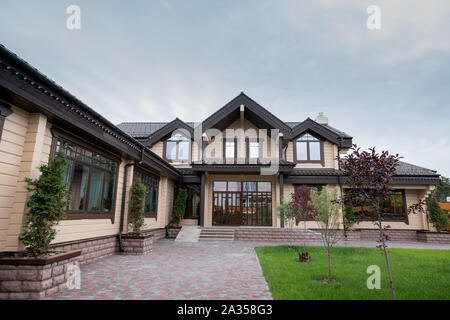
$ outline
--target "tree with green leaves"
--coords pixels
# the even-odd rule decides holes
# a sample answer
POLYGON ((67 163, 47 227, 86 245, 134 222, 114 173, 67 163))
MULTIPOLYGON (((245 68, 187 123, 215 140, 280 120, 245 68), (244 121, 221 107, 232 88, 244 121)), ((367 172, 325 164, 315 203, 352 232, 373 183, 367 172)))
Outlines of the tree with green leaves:
POLYGON ((434 198, 439 202, 447 202, 447 197, 450 197, 450 178, 445 177, 441 176, 440 179, 439 183, 436 187, 431 193, 430 198, 434 198))
POLYGON ((26 203, 29 210, 25 217, 23 231, 18 238, 34 256, 47 253, 51 242, 55 238, 56 234, 55 226, 64 218, 66 209, 70 202, 70 194, 68 188, 68 184, 65 179, 65 170, 67 166, 67 161, 63 153, 58 152, 47 164, 43 164, 39 166, 40 176, 36 179, 26 178, 27 190, 31 195, 26 203))
POLYGON ((438 202, 435 198, 431 198, 428 205, 429 215, 430 221, 438 231, 442 231, 447 230, 448 222, 448 216, 440 206, 438 202))
MULTIPOLYGON (((292 209, 292 205, 290 200, 282 199, 282 203, 277 207, 277 213, 280 219, 280 220, 285 221, 287 225, 291 232, 295 222, 296 216, 292 209)), ((289 237, 290 246, 292 249, 292 241, 291 237, 289 237)))
POLYGON ((185 213, 186 207, 187 194, 187 190, 185 189, 179 189, 178 192, 173 208, 172 213, 172 223, 178 226, 183 217, 185 213))
POLYGON ((130 190, 129 213, 129 225, 131 230, 131 234, 140 235, 142 229, 145 225, 144 221, 145 197, 147 193, 147 189, 141 180, 137 179, 134 183, 130 190))
POLYGON ((335 243, 339 240, 339 234, 342 232, 339 230, 341 206, 338 200, 338 195, 337 188, 330 192, 325 186, 321 191, 311 190, 311 204, 314 209, 314 219, 319 225, 323 245, 327 251, 328 259, 328 282, 332 282, 331 250, 331 249, 335 243))

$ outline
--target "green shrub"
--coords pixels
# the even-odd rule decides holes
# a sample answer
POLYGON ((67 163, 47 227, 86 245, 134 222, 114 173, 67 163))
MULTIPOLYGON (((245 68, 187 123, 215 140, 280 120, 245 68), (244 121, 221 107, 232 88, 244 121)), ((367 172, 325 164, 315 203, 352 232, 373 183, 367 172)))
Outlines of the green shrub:
POLYGON ((347 204, 344 209, 344 213, 345 225, 346 231, 351 231, 353 230, 353 226, 355 222, 355 217, 352 204, 347 204))
POLYGON ((145 224, 144 221, 145 197, 147 192, 147 190, 145 186, 139 178, 133 185, 130 190, 129 216, 129 223, 132 234, 140 235, 141 231, 145 224))
POLYGON ((67 161, 64 154, 58 152, 53 159, 50 159, 49 164, 40 165, 39 169, 41 174, 37 179, 26 178, 27 190, 32 193, 27 203, 29 210, 25 218, 23 231, 18 238, 34 256, 48 252, 49 245, 56 235, 56 231, 54 228, 65 215, 65 212, 70 202, 70 194, 68 188, 68 184, 65 180, 65 170, 67 166, 67 161))
POLYGON ((430 221, 435 227, 438 231, 448 230, 447 229, 448 222, 448 218, 447 214, 445 214, 444 210, 440 207, 438 201, 434 198, 432 198, 429 202, 428 209, 429 207, 429 213, 430 221))
POLYGON ((174 205, 172 213, 172 223, 176 225, 178 225, 180 222, 185 213, 186 207, 187 194, 187 190, 185 189, 179 189, 178 192, 174 205))

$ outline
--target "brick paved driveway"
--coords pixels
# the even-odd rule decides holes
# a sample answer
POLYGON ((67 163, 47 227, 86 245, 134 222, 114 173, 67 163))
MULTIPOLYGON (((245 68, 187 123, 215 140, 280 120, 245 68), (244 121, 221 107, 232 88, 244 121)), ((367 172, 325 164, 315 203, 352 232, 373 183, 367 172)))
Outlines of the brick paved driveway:
POLYGON ((154 244, 153 251, 147 255, 143 256, 116 255, 82 266, 81 289, 64 291, 46 299, 272 299, 271 295, 262 273, 259 263, 253 248, 256 243, 239 241, 231 242, 213 242, 181 243, 170 240, 160 240, 154 244))

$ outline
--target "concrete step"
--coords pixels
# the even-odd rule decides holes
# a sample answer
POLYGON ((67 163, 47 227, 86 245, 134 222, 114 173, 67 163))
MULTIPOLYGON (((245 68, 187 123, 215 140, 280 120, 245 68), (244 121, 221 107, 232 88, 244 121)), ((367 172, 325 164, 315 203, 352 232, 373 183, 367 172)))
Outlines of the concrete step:
POLYGON ((200 233, 199 240, 202 241, 233 241, 235 236, 235 232, 234 228, 224 228, 209 227, 205 228, 201 228, 200 233))
POLYGON ((201 237, 200 236, 199 241, 234 241, 234 238, 216 238, 210 237, 212 238, 205 238, 201 237))
POLYGON ((202 234, 201 233, 200 238, 212 238, 210 237, 217 238, 230 238, 234 239, 234 235, 232 234, 228 235, 212 234, 202 234))
POLYGON ((204 230, 200 232, 203 234, 234 234, 234 231, 217 231, 213 230, 209 231, 204 230))

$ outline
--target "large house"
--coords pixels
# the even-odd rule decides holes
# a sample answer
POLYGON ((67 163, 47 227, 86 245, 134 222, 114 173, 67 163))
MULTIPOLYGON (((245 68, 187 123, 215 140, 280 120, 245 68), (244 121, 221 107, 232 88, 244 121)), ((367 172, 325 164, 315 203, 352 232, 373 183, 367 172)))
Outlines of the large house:
MULTIPOLYGON (((18 240, 26 210, 27 195, 24 179, 38 177, 38 164, 45 163, 58 151, 64 151, 70 161, 66 173, 72 198, 65 220, 60 222, 53 246, 68 248, 90 248, 82 258, 86 261, 113 253, 120 235, 127 232, 127 206, 130 186, 139 177, 148 189, 145 205, 145 226, 156 238, 165 236, 165 228, 170 222, 174 198, 181 187, 188 190, 187 209, 181 225, 197 225, 207 227, 231 226, 248 234, 254 231, 263 239, 265 233, 274 237, 274 230, 281 231, 285 224, 277 217, 276 208, 283 198, 289 197, 297 186, 305 184, 316 188, 337 186, 342 183, 337 158, 345 154, 352 145, 352 137, 330 125, 324 115, 296 122, 285 122, 242 92, 207 118, 196 123, 182 121, 178 118, 169 122, 144 122, 113 124, 10 51, 0 45, 0 251, 14 251, 22 248, 18 240)), ((390 209, 389 223, 392 237, 416 239, 416 230, 432 230, 425 213, 407 214, 406 206, 426 197, 439 181, 439 176, 435 171, 402 162, 398 168, 394 181, 396 190, 387 203, 390 209)), ((368 238, 374 237, 375 226, 362 217, 354 227, 368 238)), ((316 228, 314 221, 306 221, 307 228, 316 228)))

